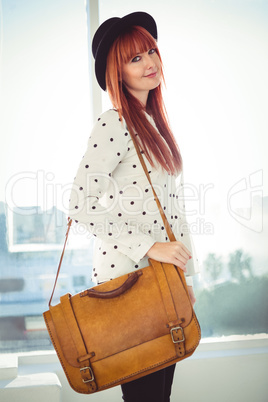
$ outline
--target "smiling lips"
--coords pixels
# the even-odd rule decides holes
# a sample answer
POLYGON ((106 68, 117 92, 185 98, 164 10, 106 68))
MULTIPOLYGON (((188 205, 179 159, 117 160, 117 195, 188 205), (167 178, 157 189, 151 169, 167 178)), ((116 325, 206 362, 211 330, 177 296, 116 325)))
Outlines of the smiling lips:
POLYGON ((155 72, 150 74, 144 77, 148 78, 154 78, 157 74, 157 72, 155 72))

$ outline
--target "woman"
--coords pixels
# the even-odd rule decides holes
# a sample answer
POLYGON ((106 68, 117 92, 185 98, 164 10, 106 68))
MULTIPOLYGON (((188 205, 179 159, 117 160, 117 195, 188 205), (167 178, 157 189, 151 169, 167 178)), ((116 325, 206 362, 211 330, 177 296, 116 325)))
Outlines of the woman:
MULTIPOLYGON (((182 164, 180 152, 167 121, 161 91, 163 79, 162 62, 156 42, 157 36, 157 28, 154 20, 148 13, 136 12, 121 18, 112 18, 104 22, 98 29, 93 39, 92 48, 95 61, 95 71, 98 82, 103 90, 107 90, 114 108, 102 114, 96 123, 89 138, 87 150, 82 160, 75 179, 70 199, 70 217, 82 224, 96 237, 93 261, 93 280, 98 284, 144 267, 148 265, 148 258, 174 264, 185 272, 190 296, 193 305, 195 301, 191 277, 198 271, 191 241, 186 225, 182 195, 183 182, 177 187, 175 181, 178 176, 181 180, 182 164), (161 217, 149 184, 139 160, 130 133, 135 136, 141 150, 154 187, 160 200, 161 204, 177 238, 177 242, 169 242, 161 217)), ((122 385, 123 399, 128 402, 137 401, 169 402, 175 365, 132 382, 122 385)))

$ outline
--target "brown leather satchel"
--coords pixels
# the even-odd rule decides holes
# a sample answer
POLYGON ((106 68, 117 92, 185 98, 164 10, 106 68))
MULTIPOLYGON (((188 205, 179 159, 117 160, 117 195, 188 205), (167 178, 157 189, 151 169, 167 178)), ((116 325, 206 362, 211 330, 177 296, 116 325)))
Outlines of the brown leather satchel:
MULTIPOLYGON (((53 296, 71 224, 69 220, 64 246, 60 261, 54 286, 49 303, 49 310, 43 314, 50 337, 70 385, 77 392, 86 394, 101 391, 136 379, 171 365, 192 355, 200 341, 201 333, 199 324, 191 304, 183 271, 171 264, 163 263, 149 259, 150 265, 144 268, 109 281, 75 295, 67 294, 60 298, 60 303, 55 306, 50 306, 53 296)), ((153 192, 169 237, 170 241, 176 240, 152 185, 153 192)), ((138 150, 135 140, 134 141, 138 154, 150 184, 152 184, 143 159, 138 150)))

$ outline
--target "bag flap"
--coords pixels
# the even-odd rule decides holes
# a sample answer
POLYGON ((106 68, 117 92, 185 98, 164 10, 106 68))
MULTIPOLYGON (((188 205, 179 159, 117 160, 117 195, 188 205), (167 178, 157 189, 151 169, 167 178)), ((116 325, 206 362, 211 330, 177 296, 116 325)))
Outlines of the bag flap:
MULTIPOLYGON (((79 355, 73 334, 77 329, 77 324, 75 323, 76 328, 74 327, 74 323, 67 320, 63 310, 62 303, 57 304, 59 305, 54 306, 50 306, 50 315, 51 319, 47 316, 46 322, 50 335, 52 339, 56 336, 61 347, 61 351, 68 362, 71 366, 76 367, 81 367, 77 360, 79 355)), ((64 295, 69 298, 70 294, 64 295)))
POLYGON ((173 264, 161 263, 157 261, 149 259, 150 263, 154 269, 159 285, 162 295, 164 304, 166 307, 166 309, 175 309, 177 318, 182 321, 181 325, 184 329, 192 321, 193 315, 193 308, 188 294, 187 287, 184 276, 180 277, 184 274, 179 272, 179 268, 175 267, 173 264))

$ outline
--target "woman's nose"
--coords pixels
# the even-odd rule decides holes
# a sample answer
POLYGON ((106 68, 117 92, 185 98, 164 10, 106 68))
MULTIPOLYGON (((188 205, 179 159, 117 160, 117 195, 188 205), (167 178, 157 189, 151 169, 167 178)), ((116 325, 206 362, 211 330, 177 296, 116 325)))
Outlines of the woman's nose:
POLYGON ((145 61, 146 59, 146 68, 149 69, 155 66, 155 63, 152 57, 149 56, 151 55, 147 55, 145 61))

